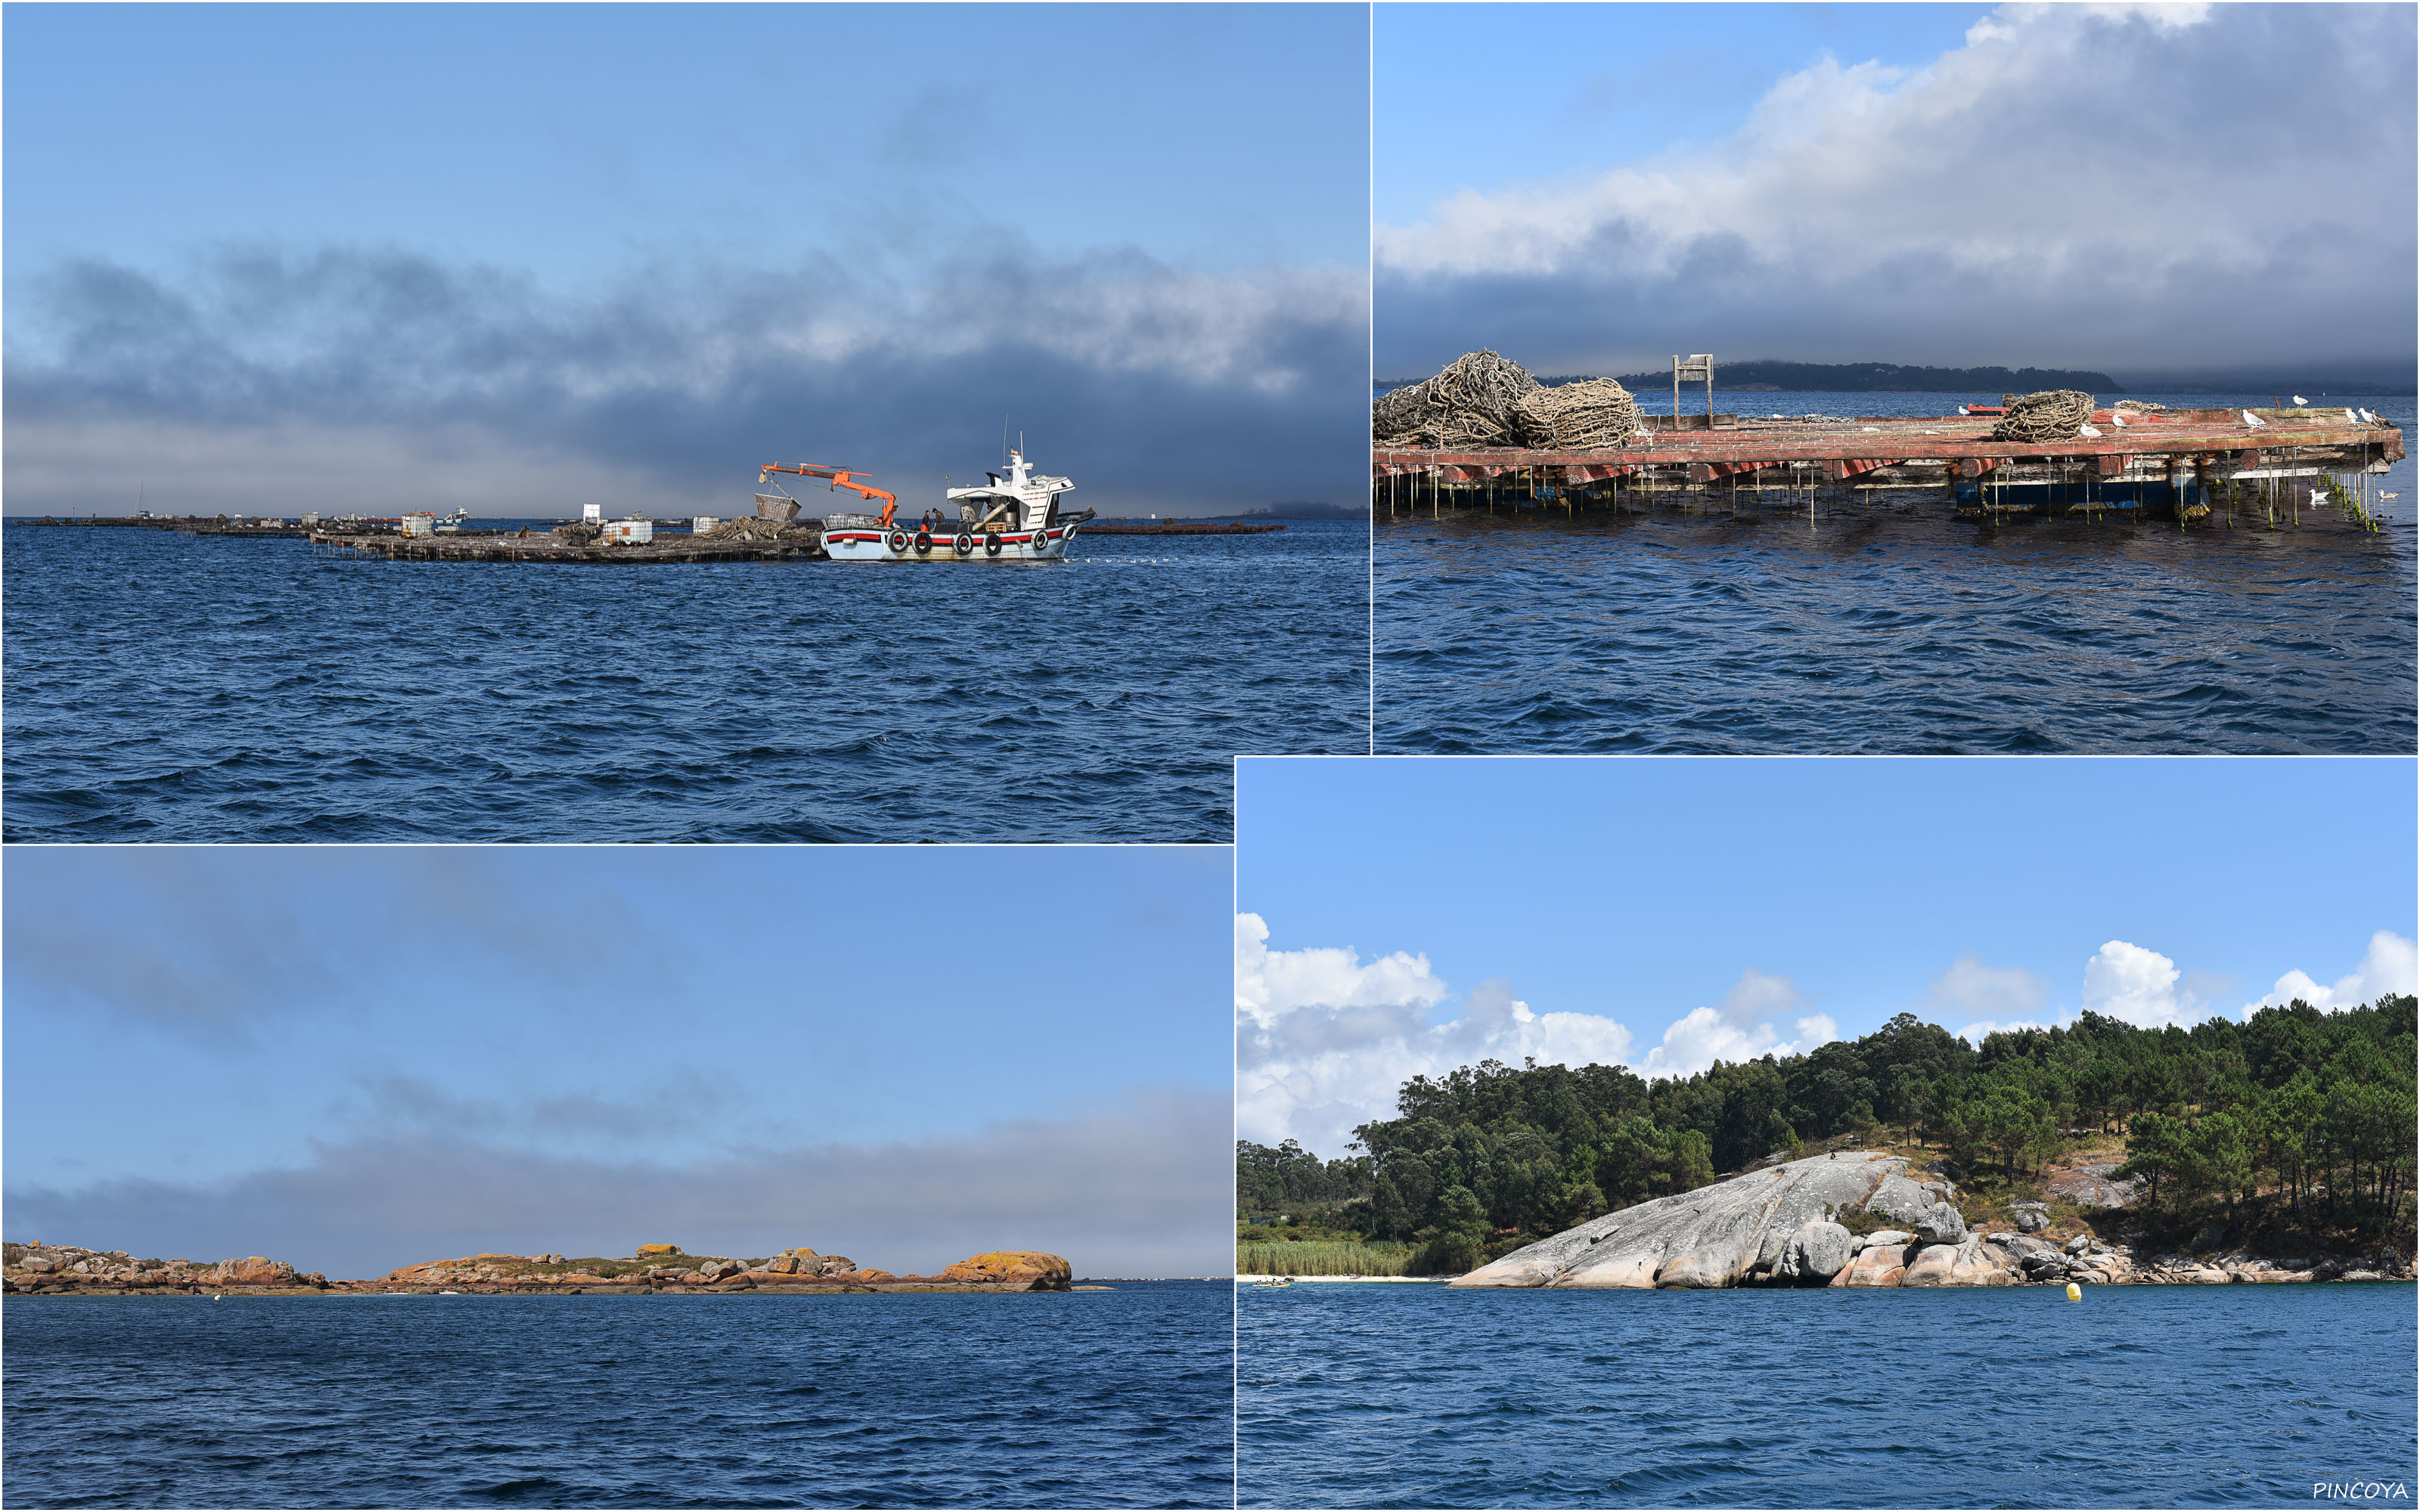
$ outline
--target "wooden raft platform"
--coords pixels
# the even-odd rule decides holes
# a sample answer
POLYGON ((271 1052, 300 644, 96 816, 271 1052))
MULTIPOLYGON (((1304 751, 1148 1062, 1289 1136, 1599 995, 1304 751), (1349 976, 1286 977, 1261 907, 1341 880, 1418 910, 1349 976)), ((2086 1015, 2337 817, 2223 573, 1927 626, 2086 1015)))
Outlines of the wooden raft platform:
POLYGON ((542 563, 620 565, 824 560, 818 532, 799 532, 775 540, 721 539, 683 536, 661 537, 643 545, 569 544, 537 532, 525 537, 504 532, 407 537, 399 535, 365 536, 314 531, 309 537, 314 548, 329 548, 339 554, 416 562, 542 563))
POLYGON ((1381 514, 1431 504, 1450 490, 1450 506, 1476 506, 1481 501, 1643 501, 1653 495, 1714 489, 1857 487, 1949 488, 1957 501, 1987 506, 2019 489, 2040 501, 2118 508, 2163 501, 2195 511, 2233 484, 2381 473, 2406 455, 2399 428, 2357 421, 2342 408, 2249 410, 2211 409, 2128 410, 2122 426, 2109 409, 2094 411, 2090 424, 2101 435, 2038 442, 1994 441, 1995 415, 1769 419, 1728 415, 1649 416, 1650 427, 1623 447, 1590 451, 1442 450, 1379 446, 1373 450, 1373 507, 1381 514))

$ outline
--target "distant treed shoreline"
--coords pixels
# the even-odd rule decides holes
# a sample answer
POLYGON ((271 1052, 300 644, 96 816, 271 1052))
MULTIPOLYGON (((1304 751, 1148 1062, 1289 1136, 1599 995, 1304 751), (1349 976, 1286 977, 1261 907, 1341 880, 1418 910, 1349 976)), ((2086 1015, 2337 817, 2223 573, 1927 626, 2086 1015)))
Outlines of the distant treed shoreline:
POLYGON ((1355 1129, 1356 1154, 1325 1160, 1295 1144, 1237 1143, 1238 1246, 1334 1246, 1344 1268, 1373 1273, 1457 1273, 1606 1212, 1701 1187, 1770 1160, 1840 1140, 1942 1153, 1960 1165, 1977 1213, 2050 1196, 2046 1170, 2086 1147, 2109 1147, 2104 1174, 2142 1189, 2123 1204, 2151 1240, 2178 1244, 2205 1228, 2226 1242, 2358 1247, 2410 1231, 2414 1165, 2414 996, 2390 994, 2373 1004, 2327 1013, 2299 1000, 2237 1020, 2145 1029, 2087 1011, 2069 1026, 1995 1031, 1977 1045, 1905 1012, 1865 1037, 1650 1082, 1624 1066, 1502 1065, 1492 1060, 1403 1084, 1396 1115, 1355 1129))
MULTIPOLYGON (((2323 378, 2262 375, 2184 378, 2171 375, 2136 376, 2129 385, 2103 371, 1992 367, 1952 368, 1874 363, 1830 364, 1758 360, 1714 364, 1716 392, 2019 393, 2068 388, 2101 395, 2137 393, 2246 393, 2274 391, 2343 395, 2399 395, 2415 392, 2412 381, 2348 377, 2323 378)), ((1668 371, 1610 375, 1626 387, 1648 393, 1670 384, 1668 371)), ((1554 387, 1596 375, 1565 374, 1539 377, 1542 383, 1554 387)), ((1379 379, 1373 384, 1375 391, 1385 392, 1419 379, 1379 379)))

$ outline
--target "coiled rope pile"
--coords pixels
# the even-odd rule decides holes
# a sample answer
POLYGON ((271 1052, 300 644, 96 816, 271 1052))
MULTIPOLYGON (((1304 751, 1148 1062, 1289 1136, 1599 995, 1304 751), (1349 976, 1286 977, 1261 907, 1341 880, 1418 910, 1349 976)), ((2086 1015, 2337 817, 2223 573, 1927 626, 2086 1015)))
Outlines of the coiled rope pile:
POLYGON ((1993 440, 2025 442, 2074 439, 2093 411, 2092 395, 2078 391, 2055 390, 2030 393, 2015 399, 1991 432, 1993 440))
POLYGON ((1585 379, 1553 387, 1543 387, 1524 396, 1520 404, 1524 433, 1529 445, 1546 449, 1588 449, 1620 447, 1639 428, 1639 411, 1635 398, 1617 380, 1607 378, 1585 379))
POLYGON ((1548 389, 1518 364, 1489 349, 1465 354, 1434 377, 1381 394, 1373 404, 1373 438, 1379 444, 1414 445, 1436 449, 1509 447, 1581 448, 1621 446, 1638 427, 1638 409, 1630 393, 1611 378, 1588 379, 1548 389))
POLYGON ((2112 407, 2117 409, 2148 412, 2165 411, 2169 407, 2155 402, 2134 399, 2124 399, 2118 401, 2112 407))

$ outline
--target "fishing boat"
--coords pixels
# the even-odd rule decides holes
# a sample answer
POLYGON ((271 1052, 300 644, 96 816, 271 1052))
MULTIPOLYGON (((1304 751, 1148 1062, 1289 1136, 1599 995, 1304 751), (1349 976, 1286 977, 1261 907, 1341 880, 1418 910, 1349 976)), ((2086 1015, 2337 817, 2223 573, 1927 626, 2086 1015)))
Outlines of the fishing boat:
POLYGON ((899 519, 894 496, 854 480, 845 470, 771 465, 761 471, 760 478, 778 471, 829 479, 837 486, 849 487, 869 502, 878 498, 885 504, 879 514, 833 513, 824 517, 822 542, 832 560, 910 562, 1063 560, 1080 526, 1094 517, 1094 511, 1064 509, 1061 500, 1075 487, 1070 478, 1037 473, 1019 450, 1011 450, 1006 472, 987 471, 985 485, 947 488, 946 501, 956 506, 954 519, 939 509, 915 521, 899 519))

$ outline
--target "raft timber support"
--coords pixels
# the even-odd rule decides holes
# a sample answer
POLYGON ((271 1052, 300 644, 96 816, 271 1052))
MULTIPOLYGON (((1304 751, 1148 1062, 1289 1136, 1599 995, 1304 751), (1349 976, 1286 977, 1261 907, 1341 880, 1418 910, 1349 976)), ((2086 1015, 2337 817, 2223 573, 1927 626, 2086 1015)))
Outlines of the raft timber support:
POLYGON ((2373 528, 2367 479, 2406 455, 2400 429, 2354 418, 2341 408, 2135 411, 2096 411, 2089 423, 2098 435, 2039 442, 1993 441, 1992 416, 1756 421, 1735 416, 1653 416, 1625 447, 1586 451, 1373 447, 1373 509, 1392 517, 1417 510, 1425 483, 1432 519, 1441 518, 1449 492, 1518 509, 1560 503, 1569 518, 1578 510, 1707 500, 1715 485, 1726 486, 1735 513, 1745 480, 1761 504, 1768 486, 1781 486, 1793 507, 1803 494, 1811 522, 1822 491, 1939 490, 1958 510, 1996 518, 2011 513, 2152 511, 2184 521, 2205 518, 2223 507, 2230 523, 2243 486, 2250 484, 2273 525, 2281 504, 2294 525, 2304 498, 2329 501, 2366 528, 2373 528), (2361 478, 2357 496, 2341 480, 2361 478))

